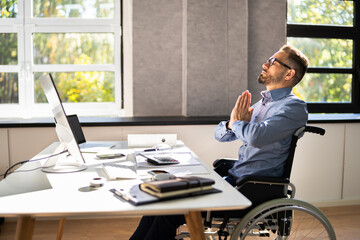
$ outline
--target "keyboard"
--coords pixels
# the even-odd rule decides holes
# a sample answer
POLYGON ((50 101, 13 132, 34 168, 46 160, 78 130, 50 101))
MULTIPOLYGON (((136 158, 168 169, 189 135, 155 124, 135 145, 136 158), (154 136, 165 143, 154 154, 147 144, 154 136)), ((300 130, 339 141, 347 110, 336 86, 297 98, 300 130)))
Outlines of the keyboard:
POLYGON ((79 147, 80 149, 95 148, 110 148, 114 146, 114 144, 113 143, 109 143, 93 142, 85 142, 80 144, 79 143, 79 147))
POLYGON ((118 163, 102 163, 102 167, 105 173, 109 180, 124 179, 128 179, 137 178, 137 174, 130 166, 126 166, 118 163))

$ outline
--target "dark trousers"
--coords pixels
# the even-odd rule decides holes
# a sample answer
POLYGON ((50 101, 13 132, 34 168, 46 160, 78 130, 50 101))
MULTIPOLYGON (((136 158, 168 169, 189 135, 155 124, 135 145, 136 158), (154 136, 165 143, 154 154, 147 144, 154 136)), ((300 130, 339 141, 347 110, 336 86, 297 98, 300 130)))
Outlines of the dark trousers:
MULTIPOLYGON (((176 229, 185 223, 184 215, 168 215, 164 216, 143 216, 136 230, 131 237, 130 240, 170 240, 175 238, 176 234, 176 229)), ((224 179, 234 186, 236 185, 236 181, 233 177, 229 176, 224 179)))
POLYGON ((131 237, 130 240, 170 240, 175 238, 176 234, 176 229, 185 223, 184 215, 168 215, 164 216, 143 216, 136 230, 131 237))

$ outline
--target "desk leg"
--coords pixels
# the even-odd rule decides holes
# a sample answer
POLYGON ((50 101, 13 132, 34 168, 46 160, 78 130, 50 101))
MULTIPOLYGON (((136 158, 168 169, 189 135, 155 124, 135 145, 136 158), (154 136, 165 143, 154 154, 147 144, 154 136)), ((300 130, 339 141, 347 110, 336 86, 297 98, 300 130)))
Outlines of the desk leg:
POLYGON ((35 224, 35 219, 31 217, 23 216, 19 217, 18 218, 17 225, 16 229, 15 240, 31 240, 33 235, 35 224))
POLYGON ((185 217, 187 225, 189 229, 190 236, 192 240, 205 240, 204 229, 204 227, 202 221, 201 213, 198 211, 191 211, 187 214, 185 214, 185 217))
POLYGON ((56 240, 60 240, 62 239, 63 231, 66 220, 65 216, 64 218, 60 218, 58 226, 58 228, 56 240))

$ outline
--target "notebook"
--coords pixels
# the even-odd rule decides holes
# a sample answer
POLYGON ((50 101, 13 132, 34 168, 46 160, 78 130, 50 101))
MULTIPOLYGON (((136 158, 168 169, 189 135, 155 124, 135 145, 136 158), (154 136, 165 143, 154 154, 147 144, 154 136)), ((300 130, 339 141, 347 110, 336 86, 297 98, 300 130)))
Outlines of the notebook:
POLYGON ((136 169, 136 160, 135 153, 128 153, 125 161, 117 162, 106 162, 101 164, 104 171, 106 175, 109 180, 126 179, 134 179, 138 177, 136 169))

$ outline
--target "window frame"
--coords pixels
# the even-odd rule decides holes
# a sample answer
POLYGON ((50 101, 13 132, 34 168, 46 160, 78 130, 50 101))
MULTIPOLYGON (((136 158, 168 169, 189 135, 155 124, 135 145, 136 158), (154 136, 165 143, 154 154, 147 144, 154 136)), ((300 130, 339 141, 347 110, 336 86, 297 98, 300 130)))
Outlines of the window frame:
POLYGON ((76 114, 80 116, 120 116, 124 115, 123 102, 123 92, 122 88, 123 84, 122 43, 122 5, 121 0, 114 0, 114 17, 101 19, 70 19, 56 18, 52 19, 48 18, 33 18, 33 1, 22 0, 18 0, 18 11, 17 18, 11 19, 0 19, 0 32, 11 33, 18 33, 18 61, 17 65, 0 65, 0 72, 13 72, 18 73, 19 99, 19 103, 6 103, 0 104, 0 111, 6 112, 6 116, 1 116, 15 118, 51 117, 52 113, 47 103, 35 103, 34 98, 34 72, 64 72, 87 71, 109 71, 114 72, 114 92, 115 98, 114 102, 88 103, 63 103, 67 114, 76 114), (62 64, 40 65, 34 63, 33 54, 33 33, 65 33, 65 32, 88 33, 114 33, 114 64, 92 64, 88 65, 62 64))
POLYGON ((307 103, 309 113, 360 113, 360 83, 359 85, 360 77, 360 4, 355 3, 358 1, 353 1, 354 11, 354 17, 353 26, 318 25, 298 24, 291 24, 287 23, 287 37, 308 38, 344 39, 351 40, 353 41, 353 63, 352 68, 335 68, 313 67, 309 67, 308 73, 341 73, 352 74, 352 82, 351 103, 307 103))

